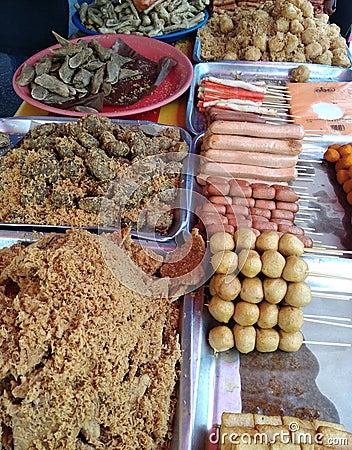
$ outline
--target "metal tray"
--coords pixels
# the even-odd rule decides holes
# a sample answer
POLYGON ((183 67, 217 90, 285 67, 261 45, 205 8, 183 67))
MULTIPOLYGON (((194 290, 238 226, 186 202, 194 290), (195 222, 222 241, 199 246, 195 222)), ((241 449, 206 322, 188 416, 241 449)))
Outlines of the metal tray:
MULTIPOLYGON (((165 242, 172 240, 183 230, 187 228, 190 216, 189 211, 189 205, 191 194, 192 178, 193 172, 192 159, 190 156, 185 158, 181 175, 179 194, 176 199, 176 203, 174 209, 174 219, 173 224, 166 236, 152 233, 141 232, 136 230, 131 231, 132 236, 147 240, 165 242)), ((38 125, 50 122, 62 123, 76 121, 76 118, 72 118, 29 116, 31 117, 0 118, 0 131, 10 134, 11 146, 15 145, 31 128, 38 125)), ((35 230, 43 232, 62 232, 67 229, 73 227, 64 225, 49 225, 7 223, 1 222, 0 229, 32 231, 30 230, 35 230)), ((155 134, 160 133, 162 129, 172 127, 148 121, 141 121, 110 119, 115 123, 125 124, 133 126, 137 125, 142 129, 151 134, 155 134)), ((192 144, 192 140, 190 134, 185 130, 179 127, 173 127, 180 129, 182 138, 186 141, 191 152, 192 144)), ((9 149, 9 147, 0 149, 0 156, 5 154, 9 149)), ((99 231, 113 231, 113 228, 105 228, 99 227, 99 231)), ((81 227, 92 231, 96 231, 98 227, 81 227)))
MULTIPOLYGON (((334 168, 323 160, 323 155, 328 145, 336 142, 343 143, 352 141, 351 136, 326 136, 320 138, 318 142, 312 138, 305 140, 301 158, 304 162, 299 161, 298 166, 305 166, 307 173, 315 176, 302 175, 294 182, 289 184, 304 188, 299 192, 304 192, 308 198, 304 205, 314 208, 308 215, 300 215, 305 224, 296 223, 307 228, 306 234, 311 236, 318 246, 326 246, 329 250, 312 253, 306 252, 303 257, 309 265, 310 274, 307 280, 314 294, 311 304, 303 309, 306 319, 302 330, 308 348, 319 362, 319 372, 315 382, 322 395, 331 401, 347 430, 352 432, 352 406, 348 395, 352 388, 352 379, 350 375, 352 366, 352 206, 347 204, 343 190, 336 181, 334 168), (340 256, 334 256, 334 247, 351 252, 340 256), (318 318, 308 317, 312 315, 322 316, 318 318), (333 299, 337 295, 344 299, 333 299)), ((237 377, 241 363, 241 357, 235 349, 221 354, 215 359, 207 341, 208 333, 214 323, 207 310, 206 304, 207 298, 203 291, 196 296, 195 302, 203 305, 203 313, 199 320, 199 338, 204 343, 200 346, 202 363, 199 375, 201 381, 198 385, 194 429, 195 440, 193 446, 195 450, 213 450, 211 439, 215 424, 220 423, 222 411, 241 412, 241 379, 237 377), (209 392, 209 396, 204 396, 203 392, 209 392), (233 391, 229 386, 237 386, 233 391)), ((204 131, 193 139, 193 154, 198 155, 204 131)), ((201 200, 201 196, 194 196, 191 211, 195 211, 201 200)), ((196 182, 193 189, 200 191, 196 182)), ((194 215, 193 226, 197 220, 194 215)))
MULTIPOLYGON (((202 343, 199 339, 199 327, 197 319, 201 317, 202 308, 202 304, 195 302, 192 296, 188 295, 183 299, 181 307, 179 330, 182 356, 180 376, 177 385, 177 395, 178 399, 174 423, 174 433, 170 450, 193 450, 192 443, 194 413, 196 397, 195 387, 199 376, 199 356, 202 343)), ((0 249, 11 246, 18 243, 24 243, 29 244, 37 240, 41 236, 37 232, 29 233, 18 230, 0 230, 0 249)), ((167 252, 174 248, 167 244, 158 244, 151 242, 148 244, 144 241, 143 245, 157 252, 167 252)))
MULTIPOLYGON (((284 84, 291 81, 290 73, 293 68, 297 67, 297 64, 285 62, 278 63, 272 62, 229 61, 217 61, 215 62, 201 62, 194 66, 194 76, 190 87, 186 113, 186 125, 188 130, 195 134, 199 133, 206 128, 204 116, 197 107, 197 92, 198 84, 202 78, 208 75, 227 77, 231 77, 232 72, 236 72, 243 81, 266 81, 270 84, 284 84)), ((343 69, 338 67, 315 64, 307 64, 310 70, 310 76, 309 81, 313 82, 322 81, 352 81, 352 69, 343 69)))

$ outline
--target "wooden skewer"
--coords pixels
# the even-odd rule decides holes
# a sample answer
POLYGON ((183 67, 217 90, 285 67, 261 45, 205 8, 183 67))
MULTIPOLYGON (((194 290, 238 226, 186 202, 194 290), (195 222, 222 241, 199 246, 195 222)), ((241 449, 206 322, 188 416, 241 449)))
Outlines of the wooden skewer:
POLYGON ((352 346, 352 344, 348 343, 336 343, 330 342, 314 341, 304 340, 303 343, 313 345, 320 345, 333 346, 350 347, 352 346))
POLYGON ((339 327, 346 328, 352 328, 352 325, 350 324, 337 323, 329 321, 322 320, 318 320, 307 318, 305 318, 305 321, 315 323, 325 324, 339 327))
POLYGON ((306 317, 313 318, 330 319, 339 321, 343 321, 352 322, 352 319, 350 318, 341 317, 331 316, 316 315, 312 314, 305 314, 304 316, 306 317))
POLYGON ((327 274, 312 272, 310 272, 309 275, 315 277, 331 278, 352 281, 352 278, 350 277, 346 277, 339 275, 327 274))
POLYGON ((352 297, 347 295, 340 294, 324 293, 316 292, 312 292, 312 297, 317 298, 331 299, 338 300, 344 300, 348 301, 352 299, 352 297))
MULTIPOLYGON (((325 252, 333 254, 352 254, 352 250, 335 249, 333 249, 325 248, 321 250, 323 251, 324 250, 325 252)), ((309 252, 313 253, 315 252, 314 248, 307 248, 306 250, 309 252)))

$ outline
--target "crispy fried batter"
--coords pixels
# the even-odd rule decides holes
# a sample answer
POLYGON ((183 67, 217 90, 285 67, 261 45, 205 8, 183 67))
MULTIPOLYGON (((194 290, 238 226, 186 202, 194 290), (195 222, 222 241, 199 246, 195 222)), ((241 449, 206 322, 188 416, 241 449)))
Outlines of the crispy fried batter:
POLYGON ((12 259, 7 250, 1 250, 0 301, 2 313, 0 319, 0 435, 5 449, 23 450, 37 448, 74 450, 79 449, 168 449, 176 400, 174 392, 180 358, 178 336, 179 302, 161 298, 150 298, 132 291, 121 284, 113 275, 106 263, 106 259, 119 259, 119 254, 111 241, 83 230, 70 230, 65 235, 49 236, 22 249, 14 246, 12 259), (111 246, 111 255, 102 254, 102 241, 111 246))

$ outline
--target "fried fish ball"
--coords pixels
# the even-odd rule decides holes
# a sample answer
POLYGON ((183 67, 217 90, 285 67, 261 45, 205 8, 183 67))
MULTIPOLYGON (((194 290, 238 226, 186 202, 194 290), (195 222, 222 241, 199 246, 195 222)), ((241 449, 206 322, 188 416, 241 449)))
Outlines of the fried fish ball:
POLYGON ((303 259, 295 255, 291 255, 286 258, 286 262, 282 272, 282 278, 289 282, 295 282, 304 281, 307 277, 309 273, 308 263, 303 259))
POLYGON ((255 348, 256 336, 256 332, 254 326, 242 326, 238 324, 235 324, 232 331, 233 331, 235 342, 235 346, 237 350, 241 353, 246 354, 254 350, 255 348))
POLYGON ((277 251, 278 249, 278 245, 280 237, 280 235, 277 231, 266 230, 261 233, 257 238, 256 243, 256 248, 259 252, 263 252, 269 250, 273 250, 277 251))
POLYGON ((303 335, 301 331, 297 331, 292 333, 288 333, 280 329, 279 332, 279 349, 286 352, 297 352, 301 347, 303 343, 303 335))
POLYGON ((277 350, 279 343, 279 335, 278 331, 272 328, 270 329, 266 329, 256 328, 256 350, 259 352, 273 352, 277 350))
POLYGON ((286 304, 291 306, 298 307, 303 307, 308 305, 311 301, 312 297, 310 285, 303 281, 298 282, 288 283, 287 290, 284 300, 286 304))
POLYGON ((280 308, 278 316, 278 324, 279 328, 289 333, 297 332, 303 327, 304 323, 304 316, 303 311, 299 308, 291 306, 284 306, 280 308))
POLYGON ((304 18, 301 22, 304 28, 305 29, 312 28, 316 28, 316 24, 313 18, 304 18))
POLYGON ((211 253, 214 254, 220 251, 230 250, 228 251, 234 250, 235 244, 233 237, 230 233, 222 232, 217 232, 212 235, 209 240, 210 248, 211 253))
POLYGON ((241 283, 237 276, 233 274, 227 274, 229 275, 221 274, 216 274, 211 278, 213 279, 212 288, 213 292, 217 294, 221 298, 224 300, 231 301, 235 299, 239 294, 241 290, 241 283))
POLYGON ((214 295, 208 304, 208 309, 210 314, 219 322, 228 323, 232 317, 235 311, 235 306, 232 301, 228 301, 221 299, 218 295, 214 295))
POLYGON ((252 278, 256 276, 260 273, 262 266, 261 258, 258 252, 254 250, 250 249, 242 249, 238 256, 238 267, 241 272, 245 277, 252 278))
POLYGON ((258 321, 259 315, 259 308, 257 304, 251 303, 244 301, 238 301, 235 306, 235 310, 233 316, 235 322, 243 326, 247 326, 254 325, 258 321))
POLYGON ((301 256, 304 252, 304 245, 302 241, 295 235, 289 233, 285 233, 280 237, 278 245, 278 250, 284 257, 292 255, 301 256))
POLYGON ((316 14, 315 17, 315 21, 319 24, 327 24, 329 20, 329 15, 324 13, 320 13, 322 14, 316 14))
POLYGON ((350 67, 351 64, 349 59, 347 53, 346 49, 345 49, 337 48, 339 49, 334 49, 332 50, 333 56, 332 62, 333 64, 334 65, 342 67, 350 67))
POLYGON ((238 228, 235 232, 234 237, 237 249, 254 249, 255 247, 256 240, 256 236, 252 229, 244 228, 238 228))
POLYGON ((233 51, 229 52, 226 52, 223 57, 224 60, 238 60, 239 58, 237 53, 233 51))
POLYGON ((319 64, 330 65, 332 65, 332 52, 328 50, 327 50, 324 52, 316 58, 315 62, 319 64))
POLYGON ((290 32, 295 35, 300 35, 304 29, 304 27, 300 21, 296 19, 295 19, 290 22, 290 32))
POLYGON ((245 49, 244 58, 245 60, 250 61, 259 61, 261 58, 261 53, 260 49, 254 46, 249 46, 245 49))
POLYGON ((299 65, 299 66, 291 70, 291 76, 293 81, 298 82, 304 82, 308 80, 310 76, 310 70, 307 66, 301 65, 299 65))
POLYGON ((225 325, 220 325, 211 329, 209 333, 208 340, 210 345, 214 350, 216 352, 221 352, 229 350, 234 347, 235 343, 234 341, 234 337, 233 333, 231 329, 225 325))
POLYGON ((232 251, 226 250, 224 251, 220 251, 214 254, 211 258, 211 263, 213 270, 217 273, 228 274, 232 273, 237 269, 238 263, 238 257, 236 253, 232 251))
POLYGON ((272 278, 277 278, 281 277, 284 268, 286 263, 286 261, 283 255, 277 251, 273 250, 268 250, 263 252, 261 256, 262 264, 262 273, 266 276, 272 278))
POLYGON ((263 300, 264 294, 262 282, 258 276, 253 278, 245 278, 242 283, 240 294, 241 299, 250 303, 258 303, 263 300))
POLYGON ((286 294, 287 290, 287 282, 282 278, 265 278, 263 281, 263 285, 264 297, 267 302, 274 304, 276 304, 283 300, 286 294))
POLYGON ((272 328, 276 326, 278 322, 278 319, 279 307, 275 304, 270 303, 266 301, 262 301, 259 305, 259 317, 257 321, 258 326, 263 329, 272 328))

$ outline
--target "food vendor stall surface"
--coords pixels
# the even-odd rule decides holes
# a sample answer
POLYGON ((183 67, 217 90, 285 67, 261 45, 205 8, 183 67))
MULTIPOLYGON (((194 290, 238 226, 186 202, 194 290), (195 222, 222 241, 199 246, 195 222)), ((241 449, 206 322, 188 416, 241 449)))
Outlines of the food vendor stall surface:
MULTIPOLYGON (((199 288, 183 296, 180 326, 180 343, 183 354, 177 394, 177 409, 171 449, 194 450, 217 449, 216 426, 220 424, 223 412, 242 412, 320 417, 324 420, 344 423, 347 431, 352 432, 352 410, 349 397, 352 388, 351 367, 352 354, 351 311, 352 282, 350 253, 352 248, 351 222, 352 211, 336 182, 334 169, 322 158, 327 146, 333 143, 348 143, 351 137, 336 134, 327 136, 307 136, 304 140, 303 151, 298 162, 299 176, 291 185, 302 195, 301 213, 297 218, 314 243, 313 249, 306 249, 304 259, 308 264, 310 273, 307 279, 315 296, 304 310, 305 322, 302 329, 305 343, 297 353, 278 352, 271 353, 252 352, 244 356, 234 349, 215 354, 209 343, 209 330, 217 323, 208 312, 208 279, 199 288)), ((197 155, 206 127, 204 117, 196 105, 197 85, 204 75, 230 75, 235 71, 240 79, 266 81, 278 86, 290 80, 290 74, 296 63, 282 63, 234 61, 216 61, 196 64, 187 103, 187 91, 172 102, 132 118, 141 124, 144 119, 180 127, 196 135, 191 143, 191 152, 197 155)), ((38 116, 2 120, 1 129, 18 139, 24 132, 22 125, 31 121, 44 122, 48 112, 28 103, 23 103, 16 116, 38 116)), ((351 81, 351 69, 314 64, 308 64, 310 71, 310 81, 351 81)), ((182 222, 180 237, 187 238, 196 222, 193 214, 201 197, 193 172, 192 179, 187 185, 190 196, 182 222)), ((38 238, 28 230, 24 232, 14 227, 0 230, 0 247, 7 247, 19 241, 32 241, 38 238)), ((167 253, 174 249, 172 240, 165 243, 159 235, 151 239, 146 235, 145 242, 149 249, 167 253)))

